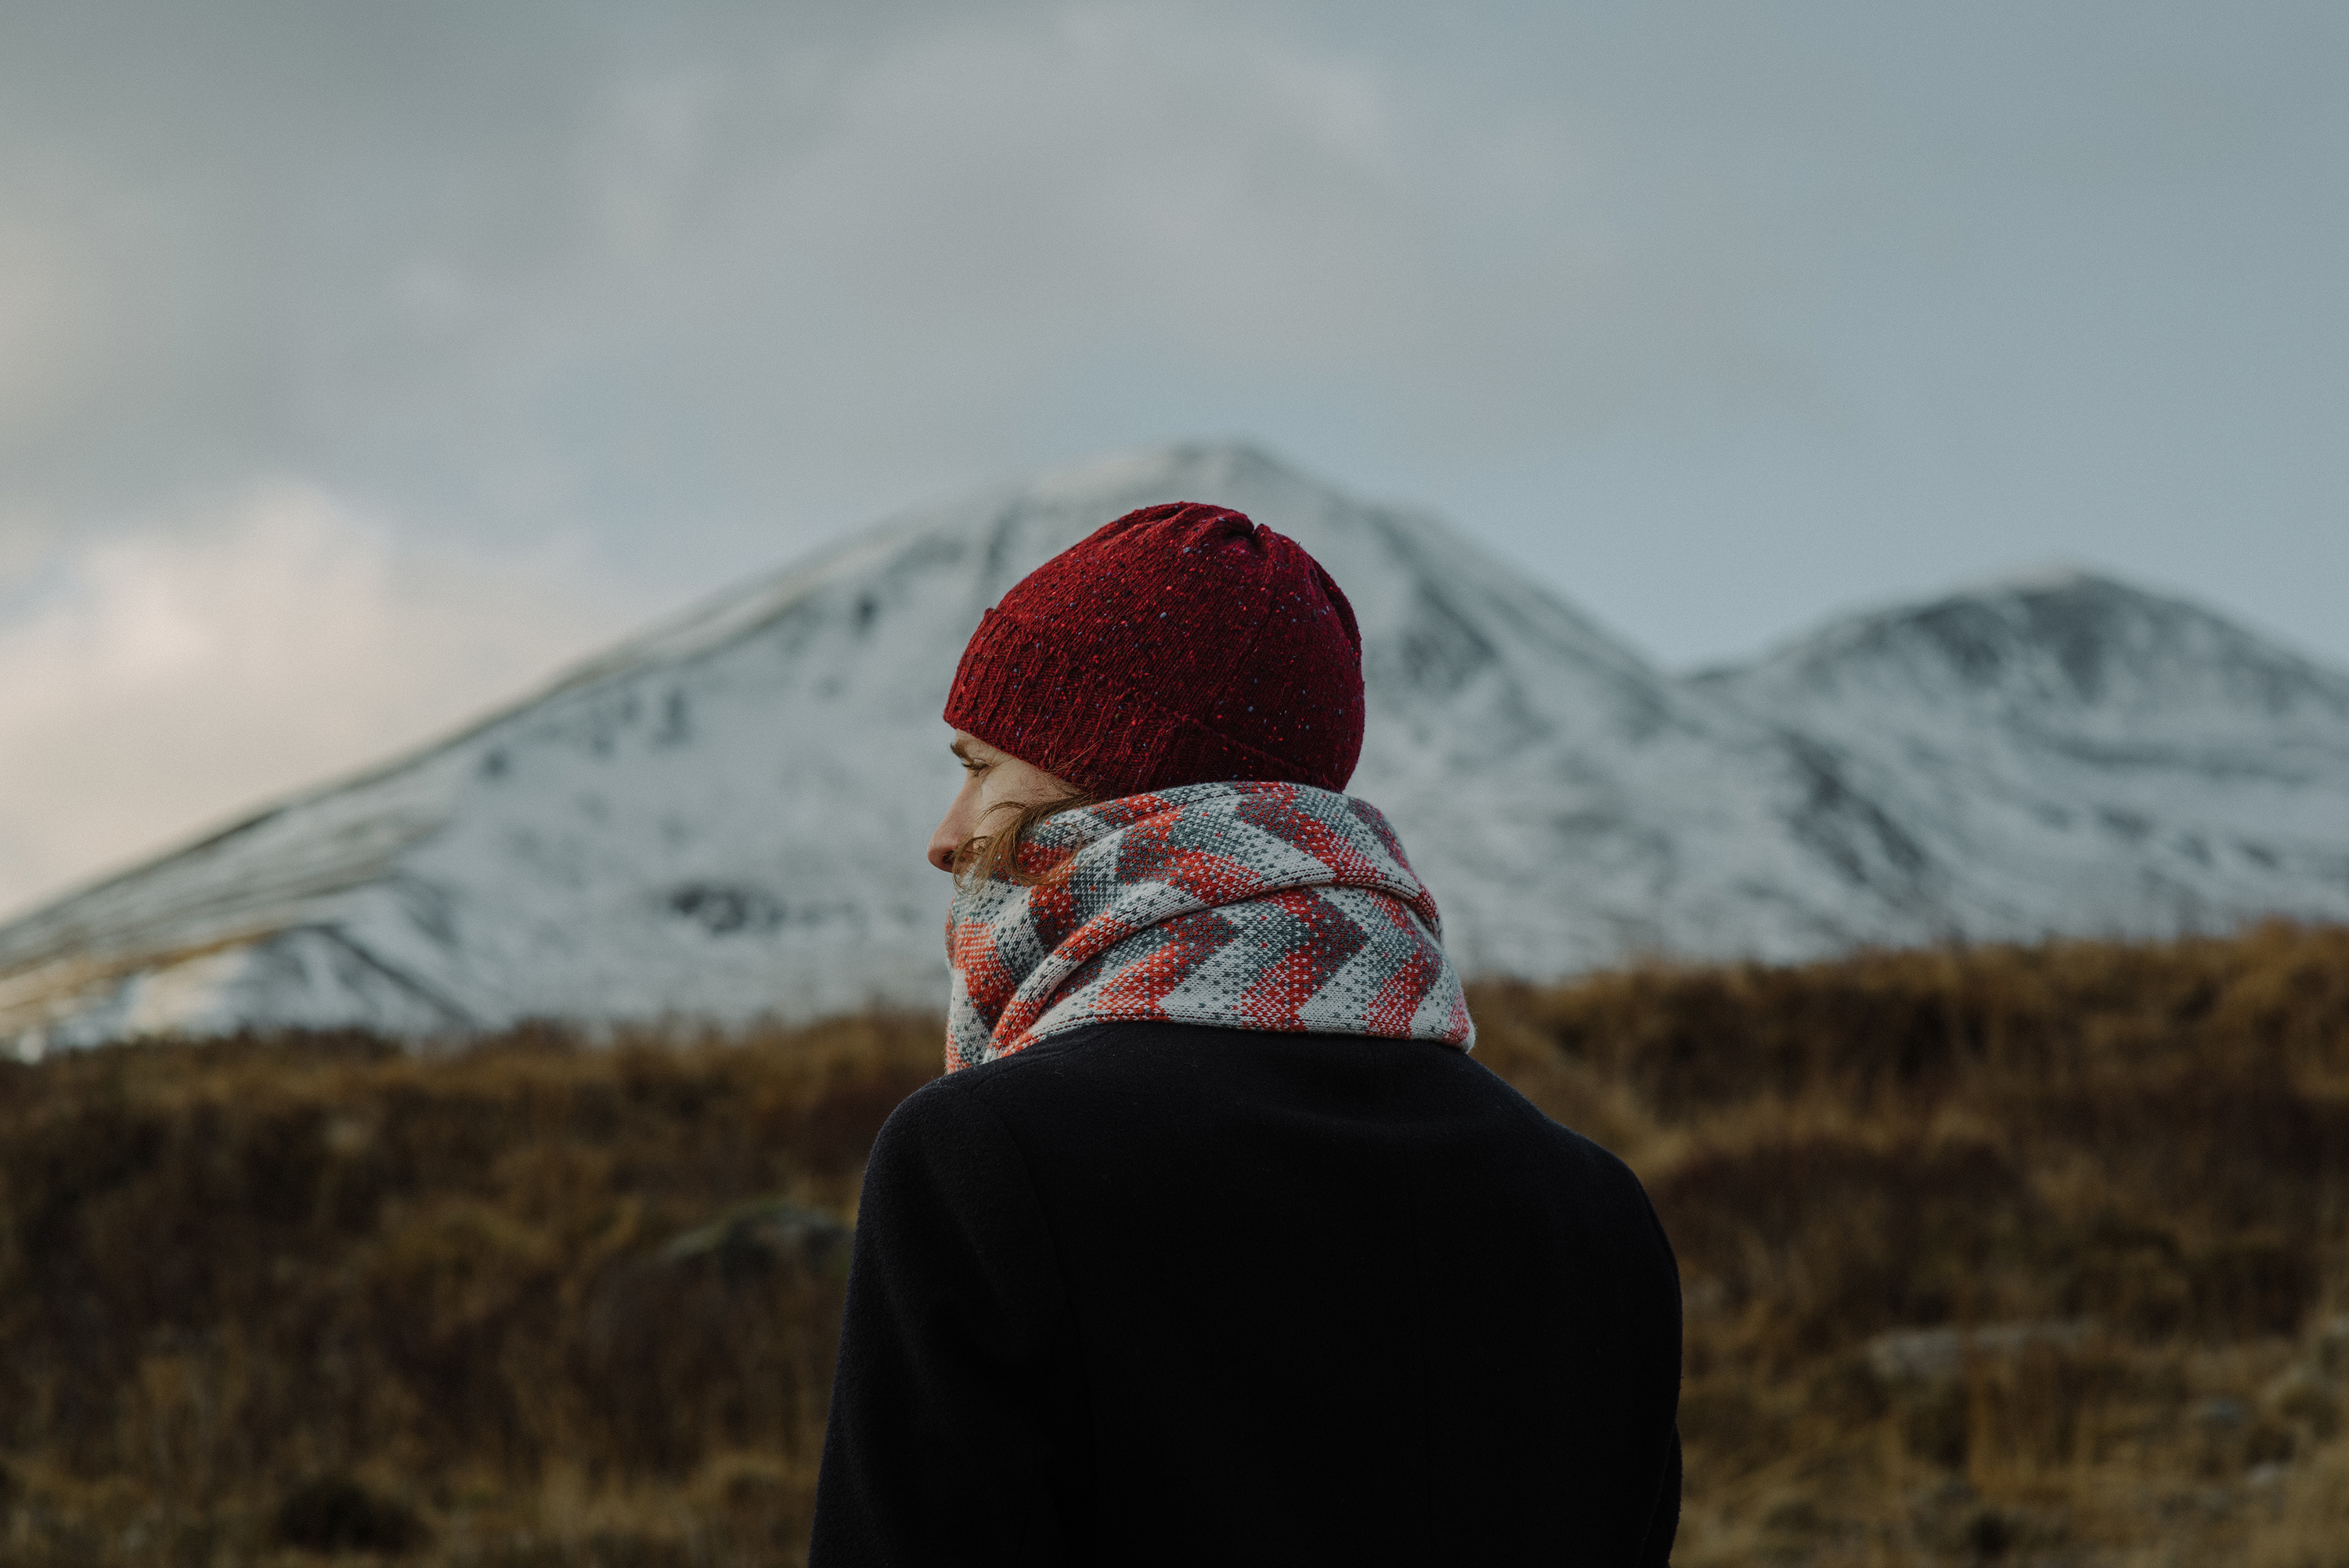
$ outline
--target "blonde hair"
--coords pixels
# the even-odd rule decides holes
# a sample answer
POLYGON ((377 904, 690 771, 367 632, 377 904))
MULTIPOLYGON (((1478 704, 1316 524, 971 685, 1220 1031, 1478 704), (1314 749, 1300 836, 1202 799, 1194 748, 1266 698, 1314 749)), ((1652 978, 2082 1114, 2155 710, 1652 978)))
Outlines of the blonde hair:
POLYGON ((952 865, 955 877, 981 882, 998 877, 1021 886, 1036 886, 1049 882, 1060 873, 1060 863, 1038 872, 1025 870, 1019 865, 1019 853, 1033 828, 1054 814, 1100 804, 1097 798, 1081 789, 1049 800, 1022 805, 1008 801, 997 803, 982 815, 981 823, 999 813, 1011 813, 1009 823, 993 832, 972 834, 955 850, 952 865))

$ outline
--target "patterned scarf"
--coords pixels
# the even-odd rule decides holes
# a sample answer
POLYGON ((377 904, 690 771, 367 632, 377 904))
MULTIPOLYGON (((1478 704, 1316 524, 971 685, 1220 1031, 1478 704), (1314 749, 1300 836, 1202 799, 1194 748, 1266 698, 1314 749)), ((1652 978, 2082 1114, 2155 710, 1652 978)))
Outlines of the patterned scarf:
POLYGON ((1060 813, 1037 825, 1020 849, 1020 871, 1047 879, 1027 887, 1000 877, 958 886, 946 934, 954 977, 945 1064, 950 1072, 1019 1051, 1040 1039, 1106 1021, 1166 1021, 1243 1029, 1421 1037, 1466 1050, 1475 1037, 1459 978, 1441 949, 1439 913, 1381 812, 1340 793, 1288 782, 1194 784, 1060 813))

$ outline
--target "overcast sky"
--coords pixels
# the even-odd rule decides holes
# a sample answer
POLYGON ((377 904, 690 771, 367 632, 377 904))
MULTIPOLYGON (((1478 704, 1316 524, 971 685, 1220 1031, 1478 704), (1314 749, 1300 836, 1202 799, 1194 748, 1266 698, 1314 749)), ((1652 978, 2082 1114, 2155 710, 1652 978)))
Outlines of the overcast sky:
POLYGON ((2349 667, 2349 6, 2314 4, 1671 4, 819 5, 0 0, 0 914, 278 791, 429 735, 653 615, 909 504, 1062 460, 1184 437, 1240 435, 1357 492, 1431 505, 1670 665, 1745 655, 1836 612, 2061 560, 2191 594, 2334 665, 2349 667))

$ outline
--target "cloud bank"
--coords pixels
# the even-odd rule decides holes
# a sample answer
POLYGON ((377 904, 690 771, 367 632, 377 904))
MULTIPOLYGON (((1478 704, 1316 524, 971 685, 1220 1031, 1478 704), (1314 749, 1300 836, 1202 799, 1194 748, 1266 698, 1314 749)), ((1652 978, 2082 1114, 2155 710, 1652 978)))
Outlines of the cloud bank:
POLYGON ((1828 611, 2059 556, 2190 588, 2336 659, 2349 659, 2334 584, 2349 576, 2345 299, 2348 13, 2325 0, 1882 7, 1825 0, 1674 0, 1640 6, 1094 0, 303 4, 266 0, 0 2, 0 639, 5 665, 0 903, 412 738, 578 646, 910 502, 1092 452, 1195 436, 1247 436, 1360 490, 1432 504, 1670 661, 1732 655, 1828 611), (507 649, 406 670, 386 661, 400 625, 507 649), (243 582, 245 614, 199 637, 185 629, 243 582), (521 567, 572 548, 575 582, 521 567), (300 514, 311 534, 254 532, 256 517, 300 514))
POLYGON ((467 717, 591 648, 609 614, 608 595, 573 561, 548 551, 533 560, 453 549, 405 550, 336 499, 311 486, 281 480, 185 516, 111 536, 53 560, 0 636, 0 917, 97 871, 139 861, 199 823, 224 820, 276 791, 350 770, 467 717))

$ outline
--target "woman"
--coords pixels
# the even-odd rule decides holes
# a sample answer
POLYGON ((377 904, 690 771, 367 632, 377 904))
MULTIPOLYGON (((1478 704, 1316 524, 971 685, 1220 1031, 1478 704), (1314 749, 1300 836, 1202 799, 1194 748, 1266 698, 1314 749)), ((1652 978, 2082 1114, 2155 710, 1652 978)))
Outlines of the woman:
POLYGON ((1609 1153, 1549 1120, 1467 1056, 1474 1032, 1432 901, 1378 810, 1343 794, 1364 724, 1359 633, 1345 596, 1299 546, 1232 511, 1185 503, 1132 512, 1043 565, 986 614, 962 658, 945 715, 968 777, 928 850, 955 876, 947 1074, 906 1099, 884 1127, 866 1171, 814 1524, 812 1564, 1664 1563, 1678 1513, 1679 1293, 1669 1246, 1635 1178, 1609 1153))

